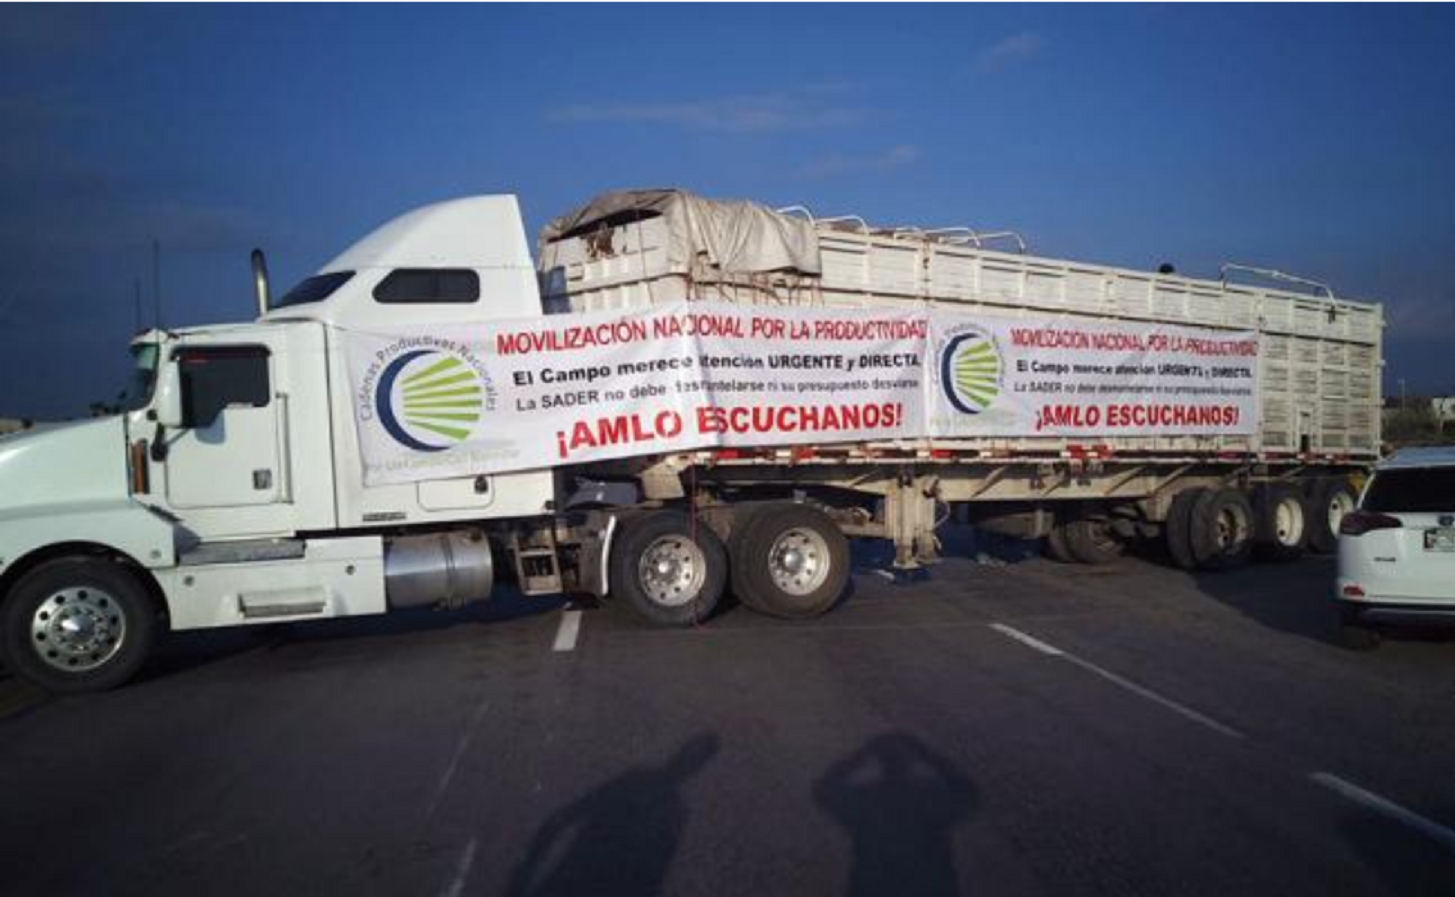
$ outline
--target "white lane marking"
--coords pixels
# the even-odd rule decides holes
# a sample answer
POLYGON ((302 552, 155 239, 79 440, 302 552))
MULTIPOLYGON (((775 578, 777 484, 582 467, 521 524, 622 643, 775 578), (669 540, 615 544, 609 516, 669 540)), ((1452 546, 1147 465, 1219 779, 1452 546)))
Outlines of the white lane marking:
POLYGON ((1134 694, 1227 737, 1240 739, 1245 737, 1241 732, 1204 714, 1124 677, 1004 624, 992 623, 991 628, 1010 638, 1047 655, 1058 657, 1079 667, 1134 694))
POLYGON ((458 897, 462 894, 475 859, 479 839, 472 837, 464 849, 457 863, 453 877, 445 890, 441 892, 442 897, 458 897))
POLYGON ((578 638, 581 622, 581 610, 568 609, 563 612, 553 645, 553 652, 569 652, 575 649, 578 638))
POLYGON ((1042 653, 1053 656, 1064 656, 1064 652, 1057 648, 1018 630, 1000 623, 993 623, 989 626, 995 630, 1042 653))
POLYGON ((1427 836, 1451 851, 1455 851, 1455 831, 1418 814, 1404 807, 1328 772, 1312 772, 1307 775, 1313 781, 1356 803, 1387 816, 1427 836))
POLYGON ((476 708, 459 740, 448 764, 440 778, 427 810, 427 816, 433 815, 447 790, 463 757, 468 749, 476 729, 488 706, 487 702, 482 701, 476 708))

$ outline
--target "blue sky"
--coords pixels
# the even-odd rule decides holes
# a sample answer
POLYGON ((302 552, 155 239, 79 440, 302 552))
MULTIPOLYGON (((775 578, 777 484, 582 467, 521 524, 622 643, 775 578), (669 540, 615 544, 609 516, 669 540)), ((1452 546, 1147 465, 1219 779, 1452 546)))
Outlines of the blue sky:
POLYGON ((374 225, 414 205, 473 192, 516 192, 532 230, 602 189, 677 184, 705 193, 860 214, 876 222, 1018 228, 1040 253, 1145 267, 1170 259, 1183 272, 1212 275, 1226 259, 1274 266, 1328 280, 1340 293, 1384 299, 1389 314, 1387 388, 1403 377, 1411 391, 1455 392, 1455 62, 1455 13, 1444 7, 771 6, 459 7, 0 7, 0 333, 0 415, 63 416, 114 394, 125 372, 124 344, 133 327, 133 283, 140 278, 150 308, 150 240, 162 243, 164 321, 172 325, 244 318, 250 309, 247 251, 267 247, 276 281, 295 281, 374 225))

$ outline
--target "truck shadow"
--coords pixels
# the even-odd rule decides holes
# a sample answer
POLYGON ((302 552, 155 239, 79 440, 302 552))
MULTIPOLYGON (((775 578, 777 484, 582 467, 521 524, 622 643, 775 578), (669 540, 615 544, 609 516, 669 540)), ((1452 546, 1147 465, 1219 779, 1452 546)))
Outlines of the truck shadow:
POLYGON ((164 678, 207 666, 250 651, 277 648, 285 645, 393 638, 403 635, 417 635, 485 624, 498 624, 507 621, 553 613, 567 603, 565 596, 525 597, 512 585, 501 585, 487 601, 452 610, 421 608, 393 611, 376 615, 171 633, 134 681, 138 683, 164 678))
MULTIPOLYGON (((1007 566, 1037 559, 1042 556, 1039 540, 1018 538, 1001 535, 963 523, 950 521, 935 531, 940 541, 940 556, 945 559, 964 559, 981 566, 1007 566)), ((906 585, 932 578, 936 568, 932 565, 911 571, 895 571, 894 566, 894 545, 884 539, 860 539, 851 542, 853 570, 857 573, 892 574, 897 585, 906 585)))
MULTIPOLYGON (((1330 645, 1341 646, 1339 620, 1334 601, 1335 558, 1328 556, 1307 556, 1296 561, 1274 562, 1255 562, 1239 569, 1216 572, 1196 572, 1191 575, 1198 591, 1270 629, 1330 645)), ((1388 642, 1455 643, 1455 629, 1426 626, 1404 625, 1384 630, 1388 642)))

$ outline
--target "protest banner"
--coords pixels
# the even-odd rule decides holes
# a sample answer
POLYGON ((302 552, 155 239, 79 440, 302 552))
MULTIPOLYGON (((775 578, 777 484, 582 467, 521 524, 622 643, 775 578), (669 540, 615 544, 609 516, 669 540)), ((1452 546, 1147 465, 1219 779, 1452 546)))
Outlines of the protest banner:
POLYGON ((1258 343, 1255 333, 1145 325, 973 316, 937 310, 860 310, 691 302, 618 312, 545 316, 394 334, 343 331, 366 483, 372 485, 527 469, 715 447, 758 447, 988 436, 1151 435, 1179 433, 1241 434, 1257 428, 1256 378, 1258 343))

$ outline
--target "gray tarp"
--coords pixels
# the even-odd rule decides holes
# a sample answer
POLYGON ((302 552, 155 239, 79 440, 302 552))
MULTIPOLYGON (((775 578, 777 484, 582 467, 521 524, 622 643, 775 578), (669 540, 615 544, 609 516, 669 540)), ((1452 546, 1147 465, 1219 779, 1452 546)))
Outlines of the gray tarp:
POLYGON ((810 221, 784 215, 752 202, 709 200, 675 188, 611 192, 599 195, 580 208, 547 224, 541 233, 542 245, 574 232, 590 230, 593 224, 610 220, 632 220, 634 213, 657 213, 665 219, 669 235, 668 256, 669 264, 690 268, 700 253, 724 272, 745 273, 790 270, 814 276, 821 273, 817 235, 810 221))

